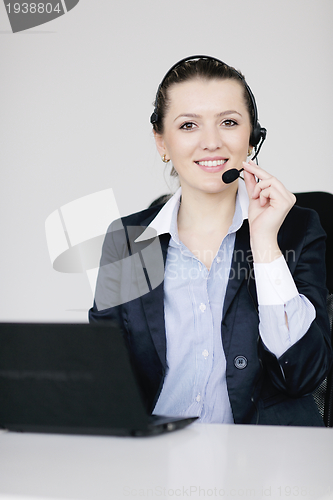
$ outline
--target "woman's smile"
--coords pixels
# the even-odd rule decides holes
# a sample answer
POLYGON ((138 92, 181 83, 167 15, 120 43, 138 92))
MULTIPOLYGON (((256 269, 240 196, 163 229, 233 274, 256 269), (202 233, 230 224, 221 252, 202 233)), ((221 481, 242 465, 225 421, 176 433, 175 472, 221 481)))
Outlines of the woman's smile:
POLYGON ((207 172, 218 172, 222 171, 225 167, 227 163, 228 159, 202 159, 204 160, 195 161, 196 164, 202 169, 207 172))

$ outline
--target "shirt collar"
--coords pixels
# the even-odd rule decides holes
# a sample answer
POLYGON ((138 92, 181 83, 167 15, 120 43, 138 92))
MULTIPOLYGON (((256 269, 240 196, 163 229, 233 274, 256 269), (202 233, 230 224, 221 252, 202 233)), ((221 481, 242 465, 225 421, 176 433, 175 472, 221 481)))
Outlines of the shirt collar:
MULTIPOLYGON (((140 236, 136 240, 136 242, 144 241, 152 238, 152 235, 157 236, 168 233, 174 238, 177 233, 177 229, 173 223, 176 219, 174 214, 178 212, 181 194, 181 186, 170 199, 162 208, 140 236)), ((242 215, 242 221, 248 218, 248 212, 249 200, 245 184, 243 181, 239 181, 236 202, 236 207, 239 202, 242 215)))

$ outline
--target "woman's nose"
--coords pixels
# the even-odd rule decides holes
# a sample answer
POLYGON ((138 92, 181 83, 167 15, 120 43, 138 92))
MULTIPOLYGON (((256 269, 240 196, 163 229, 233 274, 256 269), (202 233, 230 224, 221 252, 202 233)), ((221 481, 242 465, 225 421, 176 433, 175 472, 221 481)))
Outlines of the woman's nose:
POLYGON ((203 149, 207 149, 213 151, 221 147, 222 145, 222 139, 220 131, 215 127, 210 127, 203 131, 202 142, 201 140, 201 145, 203 149))

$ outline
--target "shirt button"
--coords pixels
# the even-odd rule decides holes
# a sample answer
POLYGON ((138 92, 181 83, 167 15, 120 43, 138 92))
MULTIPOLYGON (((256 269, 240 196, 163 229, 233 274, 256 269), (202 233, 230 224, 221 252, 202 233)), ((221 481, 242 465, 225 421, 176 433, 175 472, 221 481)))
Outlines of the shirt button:
POLYGON ((203 303, 201 303, 199 307, 200 311, 203 312, 206 310, 206 305, 203 303))
POLYGON ((200 394, 198 394, 196 398, 196 401, 199 402, 200 402, 201 398, 200 394))
POLYGON ((281 284, 281 280, 280 279, 276 279, 275 282, 276 285, 280 285, 281 284))
POLYGON ((217 257, 216 262, 219 263, 221 262, 221 258, 219 257, 217 257))
POLYGON ((205 357, 203 358, 207 358, 209 354, 207 350, 205 349, 202 353, 202 355, 205 357))

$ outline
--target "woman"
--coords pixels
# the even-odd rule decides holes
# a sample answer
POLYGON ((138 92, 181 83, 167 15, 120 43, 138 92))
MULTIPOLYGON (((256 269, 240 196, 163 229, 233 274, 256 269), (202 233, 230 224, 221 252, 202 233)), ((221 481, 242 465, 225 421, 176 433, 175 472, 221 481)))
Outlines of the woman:
POLYGON ((324 259, 325 237, 315 212, 293 206, 296 198, 278 180, 247 158, 265 138, 265 130, 259 126, 254 98, 242 75, 219 60, 204 55, 181 61, 169 70, 158 89, 152 121, 157 149, 164 162, 171 162, 182 186, 167 203, 124 218, 111 225, 104 244, 94 306, 90 311, 90 321, 117 321, 123 330, 148 410, 158 414, 181 416, 199 416, 201 422, 278 424, 285 425, 323 425, 311 394, 325 377, 331 361, 328 320, 325 307, 326 299, 324 259), (244 169, 244 179, 227 183, 221 175, 234 169, 244 169))

